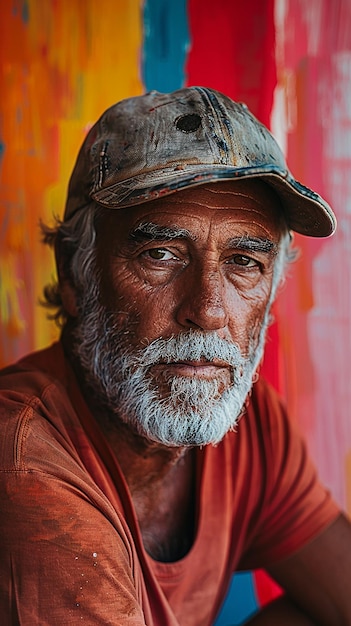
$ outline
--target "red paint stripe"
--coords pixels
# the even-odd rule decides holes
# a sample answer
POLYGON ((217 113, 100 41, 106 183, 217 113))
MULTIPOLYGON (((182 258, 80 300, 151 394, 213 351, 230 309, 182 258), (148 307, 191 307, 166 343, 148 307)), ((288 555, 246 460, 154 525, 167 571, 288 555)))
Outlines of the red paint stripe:
POLYGON ((188 5, 189 25, 191 45, 186 68, 187 85, 204 85, 222 91, 234 99, 246 102, 253 113, 265 124, 269 126, 273 97, 273 93, 276 81, 274 12, 274 0, 251 0, 249 9, 246 3, 233 2, 229 0, 189 0, 188 5))

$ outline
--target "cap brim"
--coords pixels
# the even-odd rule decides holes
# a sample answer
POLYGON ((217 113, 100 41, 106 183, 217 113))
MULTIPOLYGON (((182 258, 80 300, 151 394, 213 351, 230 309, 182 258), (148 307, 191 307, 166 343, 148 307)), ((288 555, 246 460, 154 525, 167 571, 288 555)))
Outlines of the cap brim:
POLYGON ((329 204, 318 194, 295 180, 289 171, 276 166, 258 165, 254 167, 232 167, 217 165, 211 165, 191 164, 182 169, 174 167, 143 173, 93 192, 91 197, 98 203, 106 207, 118 209, 140 204, 165 196, 172 194, 182 189, 201 185, 208 182, 212 182, 248 178, 261 178, 270 185, 281 199, 283 211, 289 229, 304 235, 314 237, 330 237, 336 229, 336 218, 329 204))

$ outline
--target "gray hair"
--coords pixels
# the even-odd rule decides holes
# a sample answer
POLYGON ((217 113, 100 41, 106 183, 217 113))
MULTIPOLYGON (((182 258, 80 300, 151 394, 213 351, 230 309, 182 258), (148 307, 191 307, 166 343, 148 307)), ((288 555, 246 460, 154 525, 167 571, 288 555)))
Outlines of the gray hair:
MULTIPOLYGON (((76 292, 78 309, 80 305, 81 297, 89 284, 97 278, 95 265, 96 247, 96 221, 102 210, 97 205, 92 204, 77 213, 67 221, 61 221, 57 217, 55 226, 51 227, 41 223, 42 241, 56 250, 57 265, 62 264, 61 270, 64 277, 70 281, 76 292)), ((68 314, 63 305, 58 281, 54 281, 45 286, 43 292, 44 298, 41 303, 53 312, 48 315, 61 327, 68 319, 68 314)))

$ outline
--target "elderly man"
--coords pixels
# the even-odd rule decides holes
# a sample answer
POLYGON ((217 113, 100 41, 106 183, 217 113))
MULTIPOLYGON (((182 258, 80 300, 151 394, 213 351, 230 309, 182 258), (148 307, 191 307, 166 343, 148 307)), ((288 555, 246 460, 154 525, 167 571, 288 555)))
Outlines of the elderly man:
POLYGON ((286 594, 252 619, 251 624, 317 624, 326 625, 351 624, 351 526, 317 478, 301 438, 272 389, 256 373, 261 360, 270 309, 291 254, 291 231, 317 237, 329 236, 335 229, 335 217, 323 199, 294 180, 274 139, 245 107, 210 89, 194 87, 167 94, 152 93, 120 102, 105 112, 85 139, 71 178, 64 218, 55 229, 45 229, 45 241, 55 246, 59 281, 44 291, 63 327, 61 340, 46 350, 31 355, 1 373, 1 476, 2 528, 0 622, 7 625, 58 625, 203 626, 213 624, 234 571, 263 566, 284 589, 286 594))

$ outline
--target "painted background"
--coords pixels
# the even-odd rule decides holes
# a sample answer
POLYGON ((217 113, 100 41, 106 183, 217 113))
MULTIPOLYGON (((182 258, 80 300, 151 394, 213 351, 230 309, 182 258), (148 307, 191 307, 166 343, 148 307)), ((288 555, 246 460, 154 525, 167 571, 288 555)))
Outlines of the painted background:
MULTIPOLYGON (((201 84, 221 90, 234 98, 246 102, 254 113, 273 130, 287 156, 290 167, 298 179, 315 188, 333 205, 339 221, 338 233, 331 239, 318 241, 296 236, 301 255, 275 308, 276 322, 272 325, 263 372, 285 396, 293 416, 304 429, 312 455, 322 477, 340 503, 351 513, 351 387, 349 369, 351 340, 351 0, 215 0, 2 0, 0 7, 0 186, 0 365, 4 365, 35 348, 40 348, 55 339, 58 331, 38 305, 42 287, 55 272, 51 256, 39 243, 38 220, 51 221, 52 214, 62 214, 68 177, 87 129, 107 107, 119 99, 154 89, 169 91, 184 85, 201 84)), ((276 591, 262 572, 235 577, 230 597, 217 624, 237 624, 257 602, 263 603, 276 591)))

